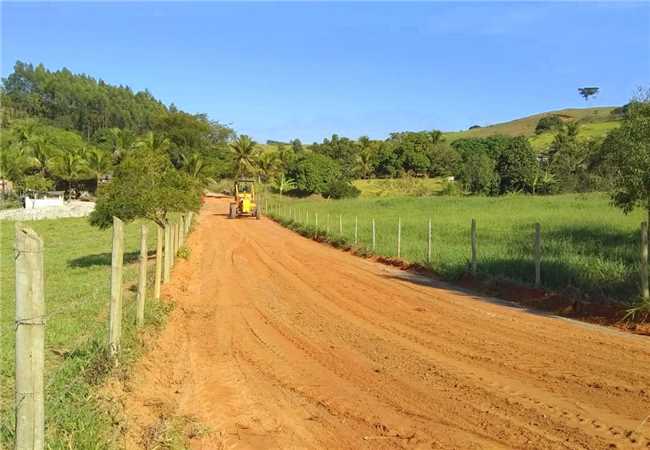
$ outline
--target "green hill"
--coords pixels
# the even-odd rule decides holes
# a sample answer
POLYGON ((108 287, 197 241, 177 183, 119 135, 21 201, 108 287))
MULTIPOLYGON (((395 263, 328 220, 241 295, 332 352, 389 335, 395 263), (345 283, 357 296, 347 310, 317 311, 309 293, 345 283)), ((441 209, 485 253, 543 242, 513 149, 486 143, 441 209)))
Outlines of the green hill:
POLYGON ((557 115, 564 121, 578 121, 581 125, 579 136, 583 138, 602 138, 612 129, 618 126, 619 119, 611 114, 615 107, 595 107, 593 108, 573 108, 536 114, 511 121, 463 131, 443 133, 449 142, 464 138, 475 138, 486 137, 500 134, 510 136, 528 136, 534 148, 539 149, 543 148, 552 142, 554 133, 546 132, 536 135, 535 129, 539 120, 544 116, 557 115))

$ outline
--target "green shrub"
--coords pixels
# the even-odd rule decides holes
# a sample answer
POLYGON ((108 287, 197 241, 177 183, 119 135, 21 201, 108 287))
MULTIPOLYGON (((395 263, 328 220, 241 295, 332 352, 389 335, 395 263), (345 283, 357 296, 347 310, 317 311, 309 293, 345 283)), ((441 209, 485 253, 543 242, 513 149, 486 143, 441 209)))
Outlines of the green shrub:
POLYGON ((536 134, 539 134, 543 132, 548 131, 554 130, 562 126, 563 123, 560 117, 556 115, 548 115, 550 116, 545 116, 540 119, 537 124, 535 131, 536 134))
POLYGON ((329 184, 327 191, 323 194, 327 197, 335 199, 350 198, 355 198, 359 196, 361 192, 360 190, 349 182, 341 180, 337 180, 329 184))

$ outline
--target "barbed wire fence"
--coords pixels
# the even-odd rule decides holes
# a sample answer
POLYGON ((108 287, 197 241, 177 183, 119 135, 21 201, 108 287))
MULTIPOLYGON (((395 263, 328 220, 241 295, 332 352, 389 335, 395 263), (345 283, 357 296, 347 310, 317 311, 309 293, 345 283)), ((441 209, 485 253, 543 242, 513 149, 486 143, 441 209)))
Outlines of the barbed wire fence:
MULTIPOLYGON (((44 277, 44 247, 42 238, 30 228, 17 223, 14 252, 16 275, 15 321, 1 326, 3 333, 15 333, 15 361, 14 406, 15 422, 13 431, 16 450, 40 450, 45 448, 45 397, 55 385, 60 392, 55 394, 61 398, 76 387, 72 384, 61 386, 56 385, 58 378, 67 368, 62 365, 53 373, 45 374, 45 331, 48 321, 69 315, 88 303, 84 300, 70 303, 46 312, 44 277)), ((122 296, 124 288, 122 275, 124 260, 124 230, 122 221, 114 216, 111 258, 111 287, 108 320, 108 338, 105 355, 107 366, 117 366, 120 360, 123 312, 122 296)), ((160 300, 160 283, 169 281, 169 274, 177 259, 179 252, 191 230, 193 213, 189 212, 169 221, 163 228, 157 225, 154 284, 154 300, 160 300)), ((148 279, 148 263, 147 226, 143 224, 140 229, 140 238, 135 319, 136 328, 143 327, 148 279)), ((80 349, 80 345, 67 353, 73 352, 80 349)))
MULTIPOLYGON (((405 224, 403 217, 397 216, 360 217, 334 212, 329 208, 316 212, 317 207, 310 210, 307 206, 299 206, 271 199, 265 199, 265 214, 273 219, 288 225, 296 225, 302 228, 302 233, 320 240, 344 241, 348 245, 381 256, 401 258, 405 257, 404 244, 408 246, 411 261, 431 266, 435 258, 434 233, 432 218, 422 215, 421 223, 410 221, 405 224), (318 213, 325 216, 324 224, 318 222, 318 213), (309 217, 315 217, 312 221, 304 219, 309 217)), ((517 241, 522 262, 513 275, 535 288, 540 289, 544 286, 545 250, 550 253, 544 243, 543 226, 540 222, 534 222, 518 230, 517 241)), ((516 238, 507 232, 502 232, 502 236, 496 236, 493 228, 485 224, 481 234, 481 225, 477 219, 471 218, 467 224, 467 261, 465 270, 474 276, 495 274, 482 271, 482 267, 495 257, 491 248, 489 253, 481 243, 493 244, 496 240, 507 241, 516 238)), ((648 258, 649 260, 648 226, 647 222, 641 222, 639 229, 639 252, 637 257, 640 283, 640 297, 646 301, 650 298, 648 258)), ((548 277, 551 270, 556 270, 548 260, 546 267, 548 277)), ((438 239, 438 246, 445 244, 438 239)), ((501 276, 509 276, 504 272, 501 276)))

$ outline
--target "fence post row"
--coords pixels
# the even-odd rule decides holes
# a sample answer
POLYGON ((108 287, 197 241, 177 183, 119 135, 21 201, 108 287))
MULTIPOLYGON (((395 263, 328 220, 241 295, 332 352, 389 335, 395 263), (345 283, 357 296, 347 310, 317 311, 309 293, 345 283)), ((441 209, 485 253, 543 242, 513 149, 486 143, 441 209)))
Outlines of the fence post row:
POLYGON ((122 308, 122 279, 124 238, 123 229, 123 221, 116 217, 113 217, 113 230, 111 274, 111 291, 109 321, 109 350, 110 356, 114 358, 117 365, 117 359, 116 357, 119 352, 120 347, 122 308))
POLYGON ((170 280, 171 265, 171 257, 172 253, 171 246, 171 225, 168 221, 164 227, 164 244, 165 242, 164 258, 163 282, 166 283, 170 280))
POLYGON ((641 294, 642 298, 646 300, 650 298, 650 293, 648 283, 648 222, 641 222, 641 241, 640 264, 641 290, 641 294))
POLYGON ((16 224, 16 265, 15 282, 16 295, 15 316, 16 321, 15 388, 15 450, 42 450, 44 446, 44 341, 45 315, 43 259, 43 243, 40 237, 32 230, 16 224))
POLYGON ((176 256, 179 248, 179 222, 175 222, 174 225, 174 251, 172 257, 173 264, 175 265, 176 260, 176 256))
POLYGON ((184 245, 186 230, 185 220, 185 216, 184 214, 180 216, 180 246, 184 245))
POLYGON ((472 218, 471 223, 471 268, 472 274, 477 275, 477 229, 476 220, 472 218))
POLYGON ((136 302, 136 323, 139 328, 144 324, 144 314, 146 291, 147 263, 148 254, 147 241, 147 236, 148 232, 147 225, 143 224, 141 226, 140 255, 139 260, 139 272, 137 293, 136 302))
POLYGON ((541 227, 540 223, 535 223, 535 242, 534 246, 535 268, 535 282, 534 286, 538 289, 541 285, 541 260, 542 256, 541 243, 541 227))
POLYGON ((156 300, 160 300, 161 284, 162 275, 163 243, 163 238, 164 234, 163 229, 160 225, 156 224, 157 235, 156 238, 156 256, 155 269, 154 292, 154 297, 156 300))

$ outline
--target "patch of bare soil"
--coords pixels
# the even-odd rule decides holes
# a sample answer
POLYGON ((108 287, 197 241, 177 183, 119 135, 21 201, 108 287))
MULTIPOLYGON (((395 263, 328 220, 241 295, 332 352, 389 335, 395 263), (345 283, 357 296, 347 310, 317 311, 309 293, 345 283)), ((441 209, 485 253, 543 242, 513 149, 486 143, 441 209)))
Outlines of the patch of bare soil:
POLYGON ((186 439, 194 449, 244 448, 259 449, 400 449, 565 449, 650 448, 650 380, 650 346, 647 338, 606 328, 539 314, 457 289, 446 284, 345 253, 302 237, 267 219, 227 219, 227 199, 206 199, 196 231, 190 236, 191 258, 178 264, 164 294, 178 304, 162 334, 138 364, 121 397, 127 417, 126 447, 146 449, 148 438, 173 418, 185 418, 186 439))

